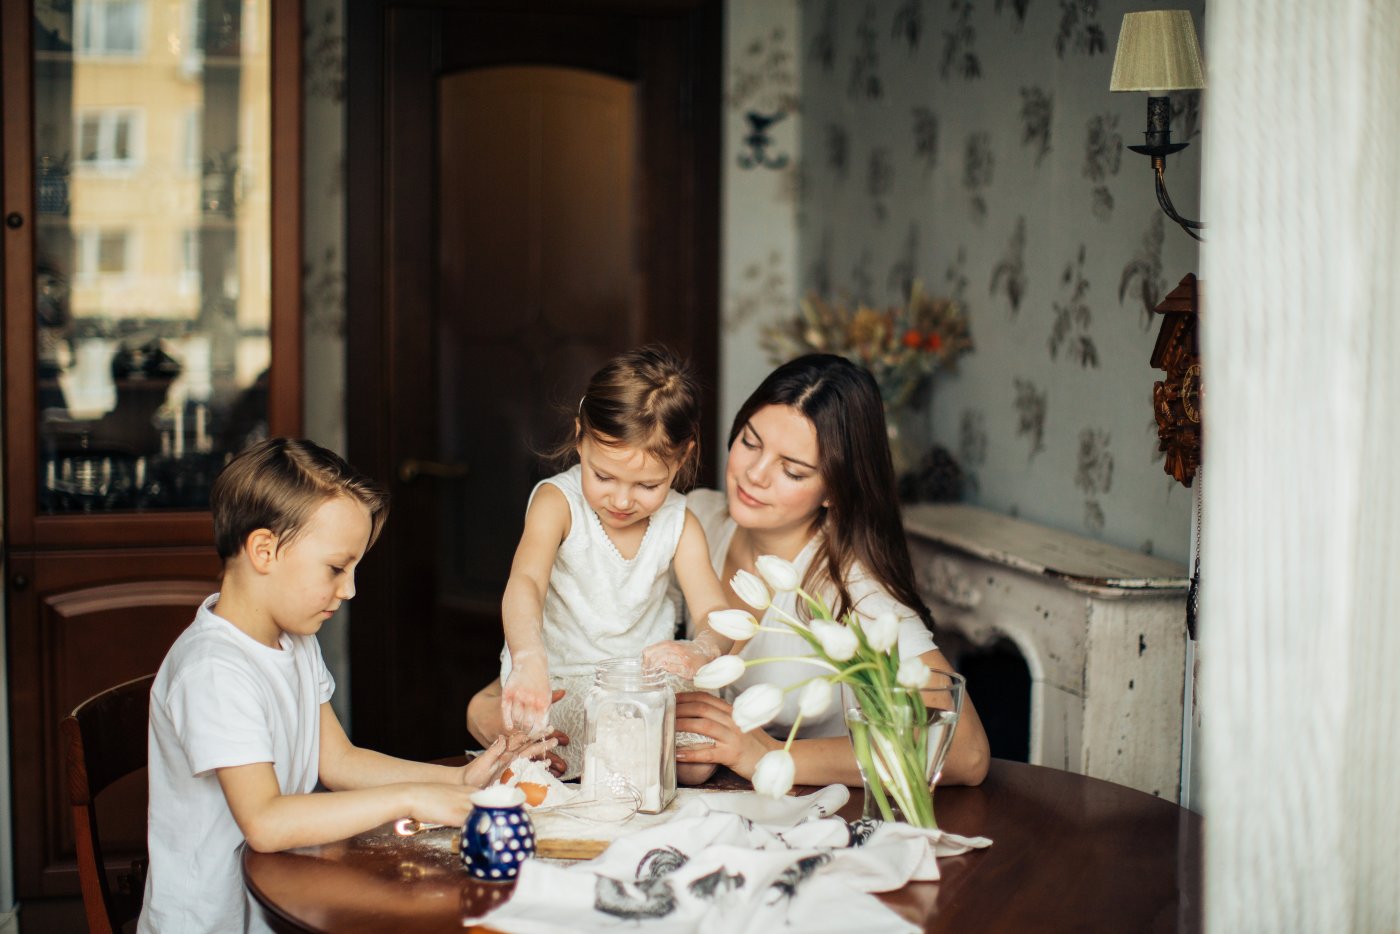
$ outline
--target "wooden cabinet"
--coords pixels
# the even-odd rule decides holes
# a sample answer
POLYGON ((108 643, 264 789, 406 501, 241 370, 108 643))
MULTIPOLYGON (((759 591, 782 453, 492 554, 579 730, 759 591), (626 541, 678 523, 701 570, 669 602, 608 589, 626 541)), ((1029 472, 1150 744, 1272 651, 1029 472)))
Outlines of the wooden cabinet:
MULTIPOLYGON (((300 2, 241 0, 171 3, 137 0, 119 4, 6 3, 0 11, 0 96, 3 100, 3 185, 4 583, 16 893, 20 899, 78 894, 57 724, 79 701, 111 685, 154 670, 203 597, 216 589, 219 569, 207 505, 209 485, 227 458, 254 437, 300 433, 300 2)), ((139 847, 144 839, 145 775, 114 788, 98 805, 117 847, 139 847)))
MULTIPOLYGON (((84 699, 107 687, 156 670, 168 646, 191 620, 200 601, 215 589, 219 563, 212 549, 131 549, 69 552, 13 552, 9 557, 8 634, 16 887, 20 898, 77 894, 76 867, 63 775, 64 763, 58 722, 84 699)), ((145 848, 145 774, 122 781, 98 800, 104 842, 117 866, 124 864, 122 853, 145 848)))

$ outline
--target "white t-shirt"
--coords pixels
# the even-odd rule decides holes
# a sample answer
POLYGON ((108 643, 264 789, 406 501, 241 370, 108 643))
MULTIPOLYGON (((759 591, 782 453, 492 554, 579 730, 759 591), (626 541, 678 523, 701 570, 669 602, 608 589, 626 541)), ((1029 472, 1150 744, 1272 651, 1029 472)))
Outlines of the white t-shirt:
MULTIPOLYGON (((917 657, 936 648, 933 636, 915 611, 895 600, 859 563, 853 567, 846 580, 854 611, 864 620, 888 613, 900 619, 898 650, 901 659, 917 657)), ((737 524, 728 516, 726 494, 715 490, 696 490, 689 494, 686 505, 699 518, 707 537, 711 559, 717 574, 723 574, 725 562, 737 524)), ((730 700, 755 683, 769 683, 785 688, 821 673, 815 666, 800 662, 778 661, 749 666, 741 678, 725 689, 724 696, 730 700)), ((739 654, 745 658, 799 657, 812 654, 811 646, 797 634, 786 632, 759 632, 742 647, 739 654)), ((843 709, 846 704, 833 703, 821 717, 804 718, 798 733, 800 738, 847 736, 843 709)), ((783 739, 797 716, 799 691, 786 692, 782 711, 766 728, 771 735, 783 739)), ((812 537, 792 563, 800 576, 805 576, 818 547, 819 536, 812 537)), ((796 611, 798 596, 792 592, 774 595, 774 606, 801 619, 796 611)), ((781 616, 770 607, 759 622, 764 626, 787 630, 781 616)), ((831 605, 837 596, 834 587, 819 595, 831 605)))
POLYGON ((269 931, 244 888, 239 855, 244 839, 225 800, 215 769, 271 761, 282 794, 312 793, 318 780, 320 706, 331 698, 335 687, 314 636, 282 634, 278 650, 260 643, 211 610, 220 595, 214 594, 202 604, 193 623, 177 639, 160 667, 152 688, 149 732, 149 868, 138 932, 172 933, 269 931))

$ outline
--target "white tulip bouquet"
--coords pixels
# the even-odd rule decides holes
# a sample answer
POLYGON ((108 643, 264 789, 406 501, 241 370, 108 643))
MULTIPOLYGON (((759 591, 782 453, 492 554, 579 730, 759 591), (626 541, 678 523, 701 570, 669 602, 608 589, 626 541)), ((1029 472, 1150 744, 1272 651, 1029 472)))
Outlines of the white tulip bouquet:
POLYGON ((853 731, 853 745, 866 785, 867 800, 873 799, 883 819, 900 818, 921 827, 935 827, 929 781, 932 763, 946 754, 957 712, 943 719, 945 728, 930 736, 930 714, 919 691, 929 683, 932 672, 918 657, 899 661, 897 647, 900 623, 892 614, 863 620, 853 611, 836 621, 825 601, 804 591, 794 565, 774 555, 757 558, 758 576, 740 569, 731 582, 734 591, 755 610, 773 609, 786 628, 763 627, 748 610, 729 609, 710 614, 710 627, 728 638, 743 642, 761 631, 796 633, 814 649, 811 655, 746 660, 736 655, 724 655, 699 669, 693 682, 700 688, 719 689, 735 682, 748 666, 775 661, 802 661, 821 671, 812 677, 784 689, 765 682, 749 687, 734 700, 732 716, 744 733, 767 724, 781 712, 786 691, 798 691, 798 712, 783 748, 766 753, 758 762, 752 781, 755 791, 775 798, 785 795, 794 784, 795 766, 790 750, 802 720, 822 715, 833 701, 838 684, 850 689, 860 710, 859 729, 853 731), (795 592, 811 608, 811 619, 803 622, 773 603, 769 588, 777 592, 795 592))

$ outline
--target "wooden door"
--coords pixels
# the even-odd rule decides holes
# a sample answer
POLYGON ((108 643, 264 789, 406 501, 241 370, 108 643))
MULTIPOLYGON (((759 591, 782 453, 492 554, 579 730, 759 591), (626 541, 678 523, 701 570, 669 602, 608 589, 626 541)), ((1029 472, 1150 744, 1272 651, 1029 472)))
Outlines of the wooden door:
POLYGON ((364 2, 350 24, 351 56, 382 55, 383 67, 350 71, 350 459, 391 484, 395 503, 386 532, 362 570, 351 630, 353 732, 358 743, 419 757, 459 752, 468 743, 463 712, 471 694, 496 676, 501 645, 500 600, 530 489, 549 470, 536 455, 564 436, 587 377, 614 353, 657 340, 691 356, 710 394, 705 405, 713 411, 716 366, 719 64, 718 3, 554 4, 525 15, 505 4, 446 10, 364 2))

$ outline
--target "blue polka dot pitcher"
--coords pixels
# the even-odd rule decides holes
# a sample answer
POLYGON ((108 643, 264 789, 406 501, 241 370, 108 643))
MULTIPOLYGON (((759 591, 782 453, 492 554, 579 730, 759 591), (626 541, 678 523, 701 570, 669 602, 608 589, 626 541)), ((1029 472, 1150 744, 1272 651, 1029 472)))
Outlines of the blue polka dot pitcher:
POLYGON ((533 856, 536 848, 534 829, 524 807, 525 795, 520 789, 503 785, 494 785, 472 795, 473 808, 463 825, 460 850, 463 865, 473 878, 486 881, 506 881, 515 879, 523 862, 533 856))

